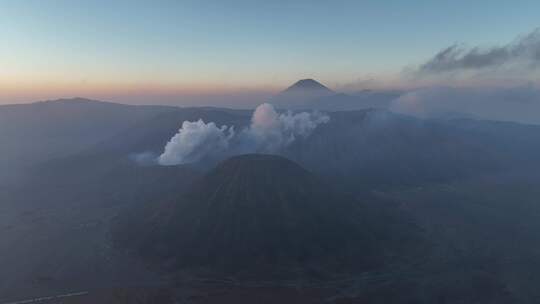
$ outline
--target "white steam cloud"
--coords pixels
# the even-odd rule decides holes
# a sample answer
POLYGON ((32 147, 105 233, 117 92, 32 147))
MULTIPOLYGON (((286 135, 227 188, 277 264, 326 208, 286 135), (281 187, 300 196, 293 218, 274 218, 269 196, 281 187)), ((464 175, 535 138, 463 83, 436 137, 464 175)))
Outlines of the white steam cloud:
POLYGON ((166 144, 164 152, 158 158, 158 163, 162 165, 175 165, 193 162, 210 157, 244 153, 262 152, 271 153, 277 152, 291 144, 298 138, 306 138, 320 125, 329 121, 329 116, 316 112, 310 113, 306 112, 296 113, 289 112, 281 114, 277 113, 273 106, 265 103, 257 107, 252 116, 250 125, 238 134, 235 133, 233 127, 223 126, 218 128, 214 122, 206 123, 201 120, 194 122, 185 121, 177 134, 166 144))
POLYGON ((184 121, 178 133, 172 137, 166 145, 163 153, 159 156, 158 161, 160 165, 173 165, 198 161, 203 157, 214 154, 219 154, 226 150, 229 146, 229 141, 234 135, 234 131, 233 127, 223 126, 219 129, 214 122, 206 123, 201 119, 195 122, 184 121))
POLYGON ((329 117, 316 112, 313 113, 303 112, 295 114, 289 112, 282 114, 278 114, 275 110, 272 105, 266 103, 257 107, 252 117, 250 127, 244 130, 241 135, 243 145, 248 145, 246 152, 276 152, 294 142, 297 137, 308 137, 318 125, 329 121, 329 117))

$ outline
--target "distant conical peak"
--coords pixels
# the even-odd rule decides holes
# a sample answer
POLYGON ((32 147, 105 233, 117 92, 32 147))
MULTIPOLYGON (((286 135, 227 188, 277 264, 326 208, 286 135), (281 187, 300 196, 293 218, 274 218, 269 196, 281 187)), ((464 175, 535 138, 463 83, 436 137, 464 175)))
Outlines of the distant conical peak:
POLYGON ((305 90, 330 91, 329 92, 333 91, 328 88, 322 84, 313 79, 301 79, 288 88, 286 91, 305 90))

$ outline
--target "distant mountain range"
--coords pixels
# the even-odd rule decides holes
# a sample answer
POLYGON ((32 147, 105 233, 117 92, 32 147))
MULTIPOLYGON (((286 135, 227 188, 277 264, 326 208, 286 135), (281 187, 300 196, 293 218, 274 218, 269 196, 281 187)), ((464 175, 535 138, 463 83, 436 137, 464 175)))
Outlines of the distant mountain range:
POLYGON ((391 102, 403 93, 399 91, 379 91, 365 90, 351 94, 339 93, 330 89, 313 79, 302 79, 278 94, 272 98, 270 102, 279 109, 313 109, 329 111, 357 110, 371 108, 388 108, 391 102))
MULTIPOLYGON (((304 292, 303 278, 344 287, 337 293, 358 298, 348 303, 439 303, 443 298, 446 303, 534 303, 540 296, 537 286, 540 279, 529 274, 540 273, 538 258, 540 234, 539 218, 540 126, 452 117, 421 119, 380 109, 328 112, 329 122, 318 126, 308 137, 300 137, 274 155, 245 155, 177 166, 140 165, 132 158, 139 153, 159 154, 184 121, 202 120, 241 129, 250 124, 252 110, 123 105, 75 98, 24 105, 0 106, 0 207, 2 218, 0 229, 0 294, 19 299, 34 293, 37 297, 65 291, 138 284, 157 280, 142 261, 173 271, 197 268, 205 278, 220 274, 240 274, 253 278, 299 278, 299 291, 304 292), (16 171, 23 175, 13 184, 2 184, 2 176, 12 177, 16 171), (333 280, 329 277, 354 271, 355 278, 333 280), (423 245, 426 238, 429 244, 427 259, 423 245), (117 250, 116 244, 132 250, 117 250), (119 243, 111 243, 112 234, 119 243)), ((316 91, 304 102, 316 105, 330 96, 335 107, 339 95, 313 81, 304 81, 287 92, 316 91)), ((377 96, 381 92, 363 91, 363 96, 377 96)), ((379 102, 367 97, 363 105, 379 102)))
MULTIPOLYGON (((447 179, 462 176, 468 172, 480 172, 490 169, 502 168, 510 164, 515 167, 519 162, 532 160, 540 144, 538 127, 511 123, 501 123, 469 119, 440 119, 424 120, 380 110, 341 111, 329 113, 330 122, 319 127, 310 138, 300 140, 281 153, 306 167, 343 182, 360 184, 413 183, 434 179, 447 179)), ((87 164, 88 175, 99 168, 109 169, 111 164, 104 159, 112 161, 127 160, 133 153, 150 152, 159 155, 170 138, 177 132, 183 121, 195 121, 199 119, 221 125, 235 126, 238 131, 250 123, 251 111, 213 108, 185 108, 161 106, 132 106, 81 99, 72 99, 22 105, 0 106, 0 169, 0 183, 3 176, 10 177, 39 165, 43 173, 45 163, 57 176, 60 172, 72 170, 74 174, 87 164)), ((332 91, 312 81, 307 80, 289 90, 296 91, 308 87, 327 93, 332 91)), ((366 96, 379 93, 365 92, 366 96)))

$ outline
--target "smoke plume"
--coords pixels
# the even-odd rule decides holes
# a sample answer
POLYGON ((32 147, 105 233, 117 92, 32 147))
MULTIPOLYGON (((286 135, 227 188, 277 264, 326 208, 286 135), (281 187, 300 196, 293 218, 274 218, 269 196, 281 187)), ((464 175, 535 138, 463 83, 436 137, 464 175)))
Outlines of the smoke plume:
POLYGON ((329 122, 329 117, 316 112, 311 113, 303 112, 295 114, 288 112, 279 115, 275 110, 272 105, 266 103, 259 106, 253 114, 250 127, 244 130, 241 135, 241 144, 246 152, 276 152, 294 142, 297 137, 308 137, 319 124, 329 122))
POLYGON ((214 122, 206 123, 201 120, 194 122, 184 121, 181 128, 166 145, 164 151, 158 158, 158 163, 162 165, 175 165, 193 162, 209 157, 215 157, 254 152, 276 153, 291 144, 298 138, 306 138, 320 125, 329 121, 329 116, 316 112, 310 113, 306 112, 296 113, 288 112, 279 114, 272 105, 266 103, 257 107, 252 116, 250 125, 237 134, 232 127, 225 126, 217 127, 214 122))
POLYGON ((160 165, 173 165, 198 161, 202 158, 209 155, 223 153, 229 146, 229 141, 234 135, 234 128, 225 126, 218 128, 214 122, 206 123, 201 119, 195 122, 184 121, 178 133, 172 137, 166 145, 163 153, 159 156, 158 161, 160 165))
POLYGON ((522 70, 532 70, 540 68, 540 27, 526 35, 518 37, 516 40, 505 45, 489 48, 479 48, 481 47, 466 48, 455 44, 442 50, 419 68, 421 72, 435 73, 448 72, 462 70, 475 70, 514 66, 522 70))

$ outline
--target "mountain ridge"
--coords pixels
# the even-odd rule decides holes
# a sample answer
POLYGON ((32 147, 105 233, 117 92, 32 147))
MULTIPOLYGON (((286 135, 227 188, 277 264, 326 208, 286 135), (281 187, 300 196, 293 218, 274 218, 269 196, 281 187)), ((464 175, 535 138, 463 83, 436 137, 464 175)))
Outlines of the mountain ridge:
POLYGON ((386 109, 390 107, 391 102, 401 94, 401 92, 395 91, 380 91, 366 90, 350 94, 334 91, 314 79, 308 78, 299 80, 271 98, 270 102, 276 107, 281 109, 300 110, 310 109, 326 111, 346 111, 373 108, 382 108, 386 109))

